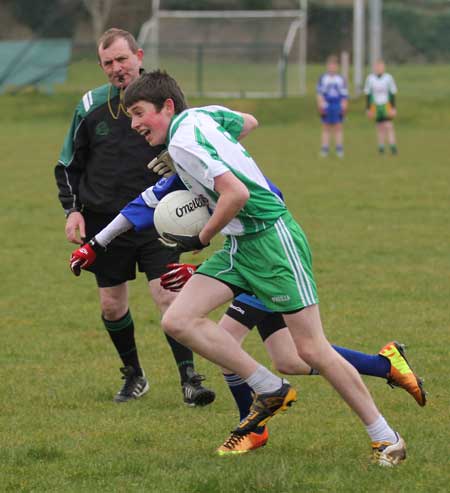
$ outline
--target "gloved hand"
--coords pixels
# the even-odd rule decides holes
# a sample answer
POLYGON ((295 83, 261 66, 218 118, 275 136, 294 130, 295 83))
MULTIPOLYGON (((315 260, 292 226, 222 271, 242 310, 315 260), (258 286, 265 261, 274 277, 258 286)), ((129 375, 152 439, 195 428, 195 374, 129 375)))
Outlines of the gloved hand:
POLYGON ((197 265, 189 264, 172 263, 167 265, 167 268, 171 269, 170 271, 164 274, 160 278, 160 283, 163 288, 170 291, 177 292, 181 290, 184 285, 192 276, 197 269, 197 265))
POLYGON ((84 244, 76 250, 72 252, 70 260, 70 268, 72 272, 75 276, 80 276, 81 270, 86 268, 93 264, 95 260, 98 253, 105 250, 104 248, 95 241, 95 239, 91 239, 89 242, 84 244))
POLYGON ((209 243, 206 245, 201 242, 198 235, 193 236, 185 235, 177 235, 169 233, 163 233, 159 239, 159 240, 163 245, 170 248, 177 249, 180 253, 201 250, 209 245, 209 243))
POLYGON ((148 169, 149 169, 157 174, 166 178, 170 177, 176 173, 172 158, 170 156, 167 150, 164 150, 147 165, 148 169))

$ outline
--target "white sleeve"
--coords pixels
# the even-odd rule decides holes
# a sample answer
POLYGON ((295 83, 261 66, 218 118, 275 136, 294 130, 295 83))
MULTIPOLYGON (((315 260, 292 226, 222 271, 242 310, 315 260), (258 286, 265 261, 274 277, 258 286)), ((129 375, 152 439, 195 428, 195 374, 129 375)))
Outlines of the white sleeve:
POLYGON ((369 75, 366 79, 364 89, 364 93, 367 95, 369 95, 371 91, 371 75, 369 75))
POLYGON ((181 146, 176 143, 171 142, 168 149, 171 156, 175 162, 179 166, 201 184, 210 190, 214 190, 214 178, 221 175, 230 170, 218 158, 216 159, 208 152, 206 148, 194 142, 181 146))
POLYGON ((394 78, 390 75, 389 85, 389 89, 390 93, 395 94, 397 93, 397 87, 394 78))
POLYGON ((118 236, 124 232, 129 230, 133 228, 133 224, 123 215, 119 213, 112 221, 95 236, 95 241, 103 247, 105 247, 118 236))

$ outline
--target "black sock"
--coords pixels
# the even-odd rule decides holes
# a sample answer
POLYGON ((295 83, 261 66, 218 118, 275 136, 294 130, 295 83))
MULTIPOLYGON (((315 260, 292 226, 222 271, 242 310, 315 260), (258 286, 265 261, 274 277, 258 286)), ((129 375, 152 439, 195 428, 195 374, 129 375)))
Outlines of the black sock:
POLYGON ((193 354, 192 350, 183 345, 171 337, 167 334, 165 334, 168 342, 170 346, 178 368, 180 376, 181 382, 182 383, 188 380, 189 376, 187 370, 194 368, 193 358, 193 354))
POLYGON ((102 320, 119 355, 125 367, 126 366, 132 366, 135 370, 137 375, 142 376, 143 373, 139 362, 134 334, 134 323, 129 309, 126 314, 121 318, 119 320, 113 321, 106 320, 102 314, 102 320))

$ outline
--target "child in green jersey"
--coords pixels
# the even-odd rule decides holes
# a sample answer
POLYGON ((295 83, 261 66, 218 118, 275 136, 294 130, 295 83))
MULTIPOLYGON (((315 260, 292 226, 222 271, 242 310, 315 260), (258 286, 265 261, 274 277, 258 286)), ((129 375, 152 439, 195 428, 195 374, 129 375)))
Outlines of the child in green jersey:
POLYGON ((193 251, 205 248, 216 234, 222 232, 226 237, 224 247, 209 258, 190 279, 163 317, 162 325, 170 335, 211 361, 240 375, 257 394, 249 414, 228 439, 237 444, 240 438, 268 421, 273 415, 289 406, 295 399, 296 391, 249 356, 229 334, 207 318, 208 314, 240 292, 254 293, 271 310, 282 313, 301 357, 324 376, 362 420, 371 439, 374 461, 381 465, 393 465, 406 458, 404 440, 390 428, 378 410, 356 370, 334 351, 323 332, 308 242, 302 230, 277 195, 272 192, 267 181, 255 162, 238 141, 252 123, 247 116, 222 108, 187 108, 182 92, 175 80, 164 72, 155 71, 143 75, 126 90, 124 101, 132 120, 132 127, 152 145, 165 144, 174 162, 175 170, 187 188, 195 194, 206 197, 212 210, 211 218, 197 236, 163 234, 163 240, 182 251, 193 251))
POLYGON ((385 65, 383 60, 378 60, 374 65, 374 72, 367 77, 365 84, 364 91, 366 95, 366 109, 367 115, 370 119, 374 119, 376 123, 378 147, 379 153, 383 154, 385 150, 385 141, 387 140, 390 146, 392 155, 397 155, 397 147, 393 120, 397 114, 396 101, 397 86, 396 85, 393 76, 385 72, 385 65))

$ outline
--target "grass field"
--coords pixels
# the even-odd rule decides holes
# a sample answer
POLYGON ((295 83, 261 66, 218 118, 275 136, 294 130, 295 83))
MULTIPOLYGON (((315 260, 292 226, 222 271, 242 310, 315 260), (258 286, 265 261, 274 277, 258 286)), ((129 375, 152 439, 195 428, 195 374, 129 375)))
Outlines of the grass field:
MULTIPOLYGON (((369 442, 357 419, 320 377, 291 377, 299 392, 299 401, 289 412, 270 423, 271 438, 268 447, 242 457, 220 458, 212 453, 238 421, 233 404, 217 368, 198 357, 198 367, 218 394, 215 404, 204 409, 184 408, 174 365, 141 276, 131 287, 131 307, 136 324, 141 360, 151 381, 151 390, 143 399, 123 406, 110 402, 121 383, 117 369, 120 365, 100 321, 97 297, 92 278, 86 273, 76 280, 67 268, 71 246, 65 241, 63 220, 52 173, 74 105, 88 85, 74 77, 52 97, 31 93, 1 97, 2 205, 0 220, 3 247, 1 305, 0 491, 11 492, 248 492, 448 492, 450 477, 450 396, 448 375, 450 339, 449 185, 450 181, 449 151, 450 93, 446 67, 401 67, 393 71, 399 82, 398 157, 376 155, 374 126, 363 118, 363 99, 353 102, 346 126, 346 159, 318 158, 319 123, 313 108, 313 97, 275 101, 241 100, 224 102, 235 108, 253 112, 262 125, 245 143, 267 175, 283 189, 289 207, 306 230, 312 246, 323 320, 329 339, 334 343, 373 353, 393 337, 408 344, 411 363, 426 380, 430 403, 422 409, 402 389, 391 390, 383 380, 364 378, 385 416, 407 440, 408 460, 394 471, 368 466, 369 442)), ((256 333, 251 335, 245 347, 261 361, 270 364, 256 333)), ((310 72, 309 87, 313 87, 317 67, 310 72)))

